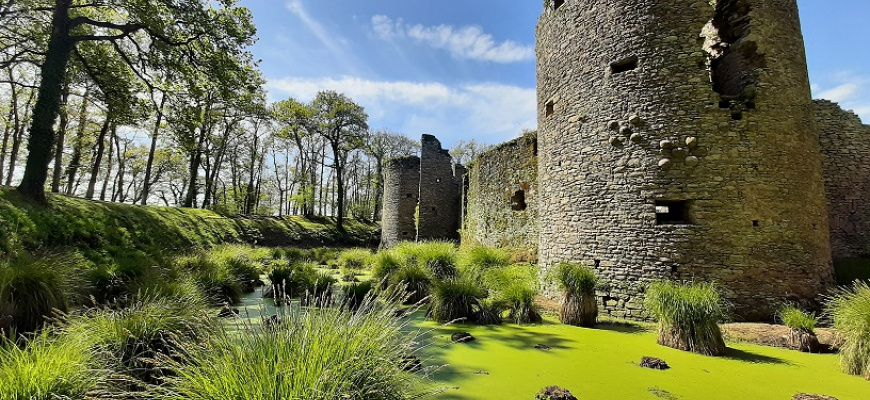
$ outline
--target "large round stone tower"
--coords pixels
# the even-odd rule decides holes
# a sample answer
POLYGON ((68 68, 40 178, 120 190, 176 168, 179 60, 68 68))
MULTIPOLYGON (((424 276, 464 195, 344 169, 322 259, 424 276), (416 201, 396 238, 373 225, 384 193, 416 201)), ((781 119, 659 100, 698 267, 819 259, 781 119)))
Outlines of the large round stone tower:
POLYGON ((540 210, 541 226, 540 261, 546 268, 560 261, 583 261, 595 266, 606 284, 601 292, 607 313, 643 318, 642 295, 645 283, 659 278, 718 282, 735 305, 737 316, 748 319, 768 318, 782 301, 813 302, 833 281, 820 153, 796 0, 720 0, 712 6, 707 0, 547 0, 537 30, 540 210))
POLYGON ((417 223, 415 219, 420 191, 420 175, 421 159, 416 155, 388 160, 385 165, 385 179, 384 186, 382 232, 381 247, 391 247, 403 241, 415 241, 417 233, 417 223))

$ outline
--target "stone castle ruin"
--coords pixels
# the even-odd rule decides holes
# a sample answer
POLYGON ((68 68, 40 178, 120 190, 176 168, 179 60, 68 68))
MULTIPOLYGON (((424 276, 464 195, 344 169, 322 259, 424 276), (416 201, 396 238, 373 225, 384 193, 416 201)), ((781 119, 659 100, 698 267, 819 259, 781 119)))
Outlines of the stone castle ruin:
POLYGON ((834 284, 832 259, 870 255, 870 205, 866 200, 870 184, 870 129, 857 116, 827 101, 812 101, 796 0, 728 0, 687 2, 678 0, 547 0, 537 31, 538 133, 526 135, 483 154, 470 166, 463 186, 458 172, 446 167, 447 158, 424 140, 421 160, 395 160, 390 166, 385 195, 384 244, 389 245, 405 238, 414 239, 414 201, 420 205, 416 238, 455 238, 455 231, 445 223, 463 220, 463 241, 536 252, 543 271, 562 261, 582 262, 594 267, 604 283, 598 293, 604 312, 620 317, 645 318, 641 300, 646 283, 666 279, 718 282, 742 319, 768 319, 783 302, 813 303, 834 284), (419 199, 403 198, 416 184, 419 179, 419 199), (445 222, 430 232, 432 220, 445 222), (440 183, 451 189, 429 191, 440 183))

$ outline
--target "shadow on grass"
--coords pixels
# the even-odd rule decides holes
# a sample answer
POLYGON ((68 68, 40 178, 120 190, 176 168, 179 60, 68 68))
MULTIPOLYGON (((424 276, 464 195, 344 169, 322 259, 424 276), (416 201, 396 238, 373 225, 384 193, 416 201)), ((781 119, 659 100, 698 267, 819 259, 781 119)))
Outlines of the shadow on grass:
POLYGON ((790 363, 779 358, 757 354, 729 347, 726 351, 724 358, 748 363, 759 364, 780 364, 789 365, 790 363))

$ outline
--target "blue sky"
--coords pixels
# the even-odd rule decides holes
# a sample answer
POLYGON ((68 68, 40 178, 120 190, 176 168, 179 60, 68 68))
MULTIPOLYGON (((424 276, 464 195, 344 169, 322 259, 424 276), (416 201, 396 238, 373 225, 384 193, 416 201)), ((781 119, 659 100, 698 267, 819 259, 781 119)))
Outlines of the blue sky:
MULTIPOLYGON (((438 136, 447 148, 459 140, 474 138, 485 143, 497 143, 517 136, 522 130, 535 127, 535 85, 534 32, 542 0, 241 0, 253 12, 260 39, 253 49, 267 79, 271 101, 292 97, 308 102, 318 90, 330 89, 344 92, 366 108, 373 129, 387 128, 416 138, 426 132, 438 136)), ((866 0, 798 0, 801 10, 814 96, 836 101, 862 115, 864 121, 870 121, 870 54, 867 50, 866 15, 870 14, 870 3, 866 0)))

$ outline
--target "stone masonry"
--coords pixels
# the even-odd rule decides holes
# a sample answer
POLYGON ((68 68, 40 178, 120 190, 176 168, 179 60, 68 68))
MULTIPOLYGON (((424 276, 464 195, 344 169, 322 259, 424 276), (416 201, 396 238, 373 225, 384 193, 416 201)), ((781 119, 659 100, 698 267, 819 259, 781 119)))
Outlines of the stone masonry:
POLYGON ((532 133, 503 144, 479 156, 468 168, 468 184, 465 223, 463 227, 463 243, 477 244, 494 247, 501 247, 530 254, 537 254, 539 234, 537 198, 537 176, 538 172, 537 153, 537 133, 532 133))
POLYGON ((417 232, 415 216, 420 192, 420 158, 415 156, 394 159, 387 161, 385 165, 385 175, 382 221, 382 247, 391 247, 402 241, 415 241, 417 232))
POLYGON ((537 29, 539 150, 540 262, 544 270, 561 261, 585 262, 594 267, 606 283, 599 294, 606 314, 643 318, 642 295, 645 285, 655 279, 718 281, 741 319, 769 319, 783 301, 812 303, 834 282, 820 151, 796 0, 721 0, 717 2, 673 0, 548 0, 537 29))
POLYGON ((388 161, 386 165, 381 247, 391 247, 402 241, 429 240, 449 240, 458 241, 462 203, 461 199, 465 168, 454 163, 448 151, 443 149, 438 139, 430 135, 422 135, 420 157, 413 156, 388 161))
POLYGON ((838 105, 829 101, 816 100, 816 118, 820 132, 820 139, 828 200, 832 250, 834 259, 870 256, 870 204, 867 200, 870 189, 870 134, 870 126, 864 125, 856 114, 842 110, 838 105))

